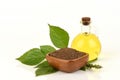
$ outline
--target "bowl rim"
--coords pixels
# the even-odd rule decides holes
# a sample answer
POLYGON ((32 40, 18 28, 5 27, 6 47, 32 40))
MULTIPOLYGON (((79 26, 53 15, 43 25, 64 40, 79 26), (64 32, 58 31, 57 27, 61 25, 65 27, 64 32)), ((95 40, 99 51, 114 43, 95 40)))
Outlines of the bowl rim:
POLYGON ((67 62, 71 61, 75 61, 83 58, 87 56, 89 59, 89 54, 88 54, 84 52, 85 55, 82 56, 77 58, 68 60, 55 57, 49 55, 50 53, 47 54, 46 57, 50 57, 57 60, 67 62))

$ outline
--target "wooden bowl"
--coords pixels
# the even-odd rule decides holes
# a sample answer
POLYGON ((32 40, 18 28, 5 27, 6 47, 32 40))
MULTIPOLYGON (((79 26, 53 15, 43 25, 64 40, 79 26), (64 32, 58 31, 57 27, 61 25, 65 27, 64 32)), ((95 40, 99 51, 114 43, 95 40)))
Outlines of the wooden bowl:
POLYGON ((77 71, 78 70, 85 65, 88 61, 88 54, 87 53, 83 53, 86 54, 80 57, 75 59, 69 60, 62 59, 51 56, 48 54, 47 53, 46 58, 49 64, 55 68, 61 71, 70 73, 71 72, 77 71))

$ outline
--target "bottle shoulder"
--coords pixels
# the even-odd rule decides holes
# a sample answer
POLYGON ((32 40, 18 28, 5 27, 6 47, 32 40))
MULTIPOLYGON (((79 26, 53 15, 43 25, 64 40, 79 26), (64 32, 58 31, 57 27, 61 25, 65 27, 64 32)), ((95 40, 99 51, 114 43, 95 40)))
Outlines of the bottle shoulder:
POLYGON ((76 37, 84 36, 88 37, 92 36, 97 37, 97 35, 93 33, 89 33, 85 32, 83 33, 79 33, 76 37))
POLYGON ((98 36, 94 35, 96 34, 90 33, 88 34, 84 33, 80 33, 73 39, 78 41, 79 40, 99 40, 98 36))

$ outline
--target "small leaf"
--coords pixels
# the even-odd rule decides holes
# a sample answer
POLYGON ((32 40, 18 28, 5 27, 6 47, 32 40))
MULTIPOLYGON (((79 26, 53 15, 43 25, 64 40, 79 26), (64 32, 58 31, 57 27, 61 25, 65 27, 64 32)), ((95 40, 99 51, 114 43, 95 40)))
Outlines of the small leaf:
POLYGON ((18 60, 22 63, 28 65, 35 65, 41 62, 44 58, 43 54, 39 48, 34 48, 30 50, 23 54, 21 57, 17 58, 17 60, 18 60))
POLYGON ((102 66, 100 65, 88 63, 87 62, 86 67, 89 69, 93 68, 98 69, 102 68, 102 66))
POLYGON ((35 68, 41 68, 49 65, 48 61, 45 61, 41 63, 36 66, 35 68))
POLYGON ((101 65, 93 64, 88 62, 86 65, 79 69, 84 71, 92 69, 92 68, 99 69, 103 67, 101 65))
POLYGON ((85 67, 80 68, 80 70, 86 71, 86 67, 84 66, 85 67))
POLYGON ((68 47, 69 38, 69 34, 67 32, 61 28, 56 26, 49 25, 50 29, 50 37, 53 44, 58 48, 64 48, 68 47))
POLYGON ((56 50, 55 48, 49 45, 42 45, 44 46, 40 46, 42 53, 44 53, 45 57, 47 55, 45 54, 52 52, 56 50))
POLYGON ((57 72, 57 70, 53 68, 53 67, 49 65, 47 61, 44 61, 44 62, 40 64, 37 66, 39 68, 35 71, 36 75, 36 76, 48 74, 57 72))

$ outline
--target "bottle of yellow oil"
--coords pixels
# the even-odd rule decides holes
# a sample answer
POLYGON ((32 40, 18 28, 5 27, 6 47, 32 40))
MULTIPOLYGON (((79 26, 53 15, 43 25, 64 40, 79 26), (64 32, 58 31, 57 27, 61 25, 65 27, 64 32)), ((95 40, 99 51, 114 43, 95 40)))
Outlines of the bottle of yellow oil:
POLYGON ((101 50, 101 44, 97 36, 91 32, 91 28, 92 28, 90 25, 91 20, 90 17, 83 17, 81 21, 82 23, 81 29, 81 33, 79 34, 73 39, 71 47, 74 49, 76 49, 76 50, 85 52, 89 54, 89 61, 92 61, 98 58, 98 56, 101 50))

